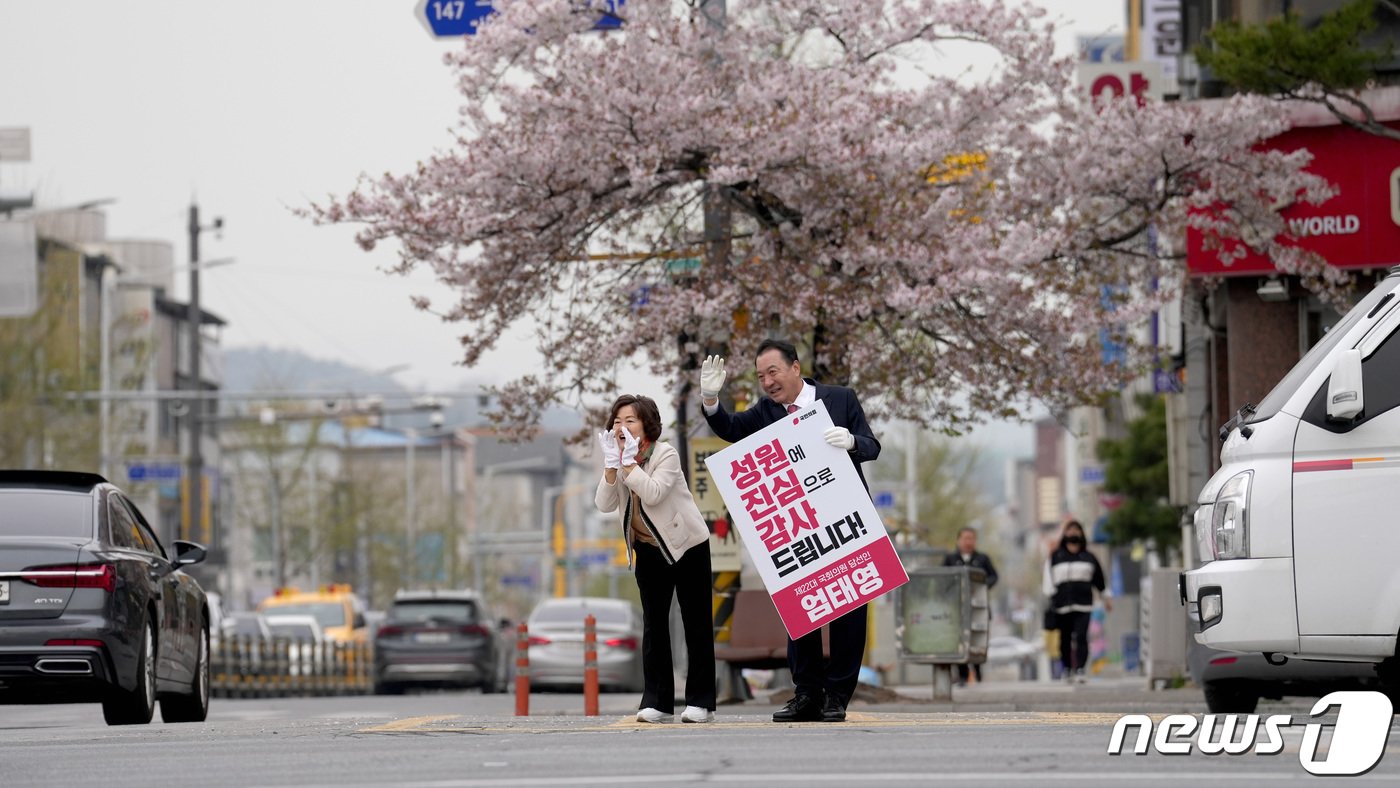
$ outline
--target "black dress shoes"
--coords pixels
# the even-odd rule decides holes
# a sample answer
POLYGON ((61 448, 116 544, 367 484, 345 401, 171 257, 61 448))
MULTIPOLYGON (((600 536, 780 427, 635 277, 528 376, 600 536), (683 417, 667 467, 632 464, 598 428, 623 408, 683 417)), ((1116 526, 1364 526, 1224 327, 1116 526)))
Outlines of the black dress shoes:
MULTIPOLYGON (((804 694, 794 696, 783 708, 774 713, 772 718, 774 722, 800 722, 821 721, 825 719, 821 698, 813 695, 804 694)), ((842 719, 844 719, 844 711, 842 711, 842 719)))
POLYGON ((820 713, 820 719, 825 722, 843 722, 846 718, 846 712, 844 704, 837 698, 832 695, 828 695, 820 713))

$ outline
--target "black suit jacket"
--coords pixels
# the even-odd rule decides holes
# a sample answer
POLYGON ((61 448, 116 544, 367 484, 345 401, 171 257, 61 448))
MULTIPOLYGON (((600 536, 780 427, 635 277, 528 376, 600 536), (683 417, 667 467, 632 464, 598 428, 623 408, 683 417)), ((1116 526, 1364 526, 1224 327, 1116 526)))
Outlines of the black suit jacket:
POLYGON ((969 561, 964 562, 960 553, 955 550, 944 556, 943 566, 947 567, 956 566, 967 566, 983 570, 986 576, 985 583, 988 589, 995 586, 998 580, 998 575, 988 555, 974 550, 969 561))
MULTIPOLYGON (((855 392, 847 387, 825 385, 804 377, 807 384, 814 387, 816 398, 824 403, 835 426, 846 427, 854 436, 855 446, 848 452, 864 485, 869 489, 860 466, 863 462, 872 461, 879 456, 881 445, 872 432, 855 392)), ((765 395, 756 406, 740 413, 730 414, 721 406, 712 414, 706 414, 707 423, 717 436, 731 443, 737 442, 786 417, 786 408, 765 395)))

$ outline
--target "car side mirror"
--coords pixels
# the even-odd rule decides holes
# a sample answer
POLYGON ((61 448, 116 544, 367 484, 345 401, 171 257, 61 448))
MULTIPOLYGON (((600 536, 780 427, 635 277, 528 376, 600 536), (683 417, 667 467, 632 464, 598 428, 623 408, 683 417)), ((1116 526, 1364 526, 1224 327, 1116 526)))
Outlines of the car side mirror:
POLYGON ((1362 361, 1360 349, 1349 349, 1341 352, 1337 358, 1328 383, 1327 394, 1327 415, 1329 420, 1340 421, 1352 421, 1364 410, 1364 398, 1362 374, 1362 361))
POLYGON ((202 545, 192 542, 181 540, 174 540, 173 545, 176 554, 173 563, 176 567, 183 567, 203 562, 207 557, 207 549, 202 545))

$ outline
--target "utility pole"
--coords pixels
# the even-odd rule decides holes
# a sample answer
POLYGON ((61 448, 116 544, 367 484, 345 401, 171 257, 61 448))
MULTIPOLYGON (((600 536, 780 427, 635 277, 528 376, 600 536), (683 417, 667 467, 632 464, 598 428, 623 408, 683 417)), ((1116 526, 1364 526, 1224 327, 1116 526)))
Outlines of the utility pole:
MULTIPOLYGON (((203 477, 202 432, 203 420, 206 416, 206 403, 200 395, 203 389, 201 366, 202 310, 200 303, 200 264, 199 241, 201 232, 207 229, 222 229, 222 219, 217 217, 209 227, 201 226, 198 205, 192 201, 189 210, 190 271, 189 276, 190 291, 187 318, 189 373, 187 387, 194 395, 185 403, 188 420, 189 449, 187 470, 188 488, 187 498, 190 536, 198 532, 203 512, 203 477)), ((181 529, 177 524, 174 536, 179 537, 181 529)))
MULTIPOLYGON (((731 216, 728 204, 717 185, 707 180, 703 202, 704 265, 712 272, 725 270, 730 252, 731 216)), ((694 388, 695 372, 697 368, 695 355, 686 348, 693 342, 700 342, 702 356, 708 349, 705 341, 707 332, 702 328, 695 336, 683 331, 679 338, 679 346, 685 370, 678 396, 677 409, 678 428, 677 433, 677 447, 681 461, 683 475, 689 478, 691 454, 689 449, 688 412, 689 398, 694 388)), ((726 0, 702 0, 700 11, 716 39, 722 38, 725 32, 727 11, 726 0)), ((719 54, 712 51, 711 66, 717 66, 719 54)))

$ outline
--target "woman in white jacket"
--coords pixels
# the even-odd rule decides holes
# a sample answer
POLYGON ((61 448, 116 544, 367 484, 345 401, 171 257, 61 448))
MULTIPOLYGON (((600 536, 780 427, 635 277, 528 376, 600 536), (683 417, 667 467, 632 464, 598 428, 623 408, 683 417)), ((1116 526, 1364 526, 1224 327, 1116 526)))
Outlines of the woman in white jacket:
POLYGON ((640 592, 643 614, 642 646, 644 687, 637 720, 650 723, 668 722, 673 716, 675 694, 669 628, 670 606, 673 592, 680 607, 688 655, 683 722, 696 723, 713 721, 716 699, 709 531, 693 499, 675 448, 659 440, 662 425, 656 403, 648 397, 625 395, 613 402, 608 422, 612 429, 598 434, 606 466, 594 500, 602 513, 619 511, 623 534, 640 592))

